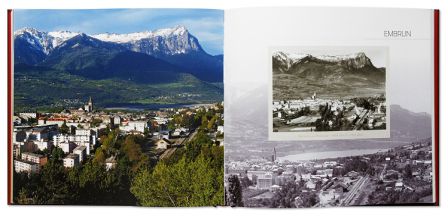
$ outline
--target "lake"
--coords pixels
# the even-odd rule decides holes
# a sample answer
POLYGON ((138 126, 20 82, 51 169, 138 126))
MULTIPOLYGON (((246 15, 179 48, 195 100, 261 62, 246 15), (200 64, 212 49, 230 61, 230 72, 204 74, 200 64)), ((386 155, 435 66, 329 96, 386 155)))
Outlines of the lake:
POLYGON ((138 111, 151 110, 155 110, 173 108, 192 107, 203 105, 204 104, 119 104, 121 105, 117 105, 107 106, 103 109, 108 110, 121 110, 138 111))
POLYGON ((385 152, 389 150, 389 148, 387 149, 358 149, 339 151, 332 151, 314 152, 310 152, 291 155, 284 156, 282 157, 278 157, 279 162, 288 160, 292 162, 305 161, 313 160, 328 159, 342 157, 356 156, 368 154, 373 154, 379 152, 385 152))

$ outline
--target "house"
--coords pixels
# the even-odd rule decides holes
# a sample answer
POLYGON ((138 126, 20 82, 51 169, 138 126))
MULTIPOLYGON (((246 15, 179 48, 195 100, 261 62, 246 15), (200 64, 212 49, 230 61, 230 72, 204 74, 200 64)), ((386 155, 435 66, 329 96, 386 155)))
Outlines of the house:
POLYGON ((47 140, 41 140, 37 141, 33 141, 34 144, 36 148, 42 151, 46 149, 51 149, 53 145, 52 143, 47 140))
MULTIPOLYGON (((87 151, 86 149, 87 154, 90 154, 90 147, 95 144, 96 139, 94 135, 90 136, 86 135, 66 135, 60 134, 56 136, 53 136, 53 142, 55 146, 58 146, 62 148, 64 148, 60 145, 65 146, 67 142, 69 143, 73 143, 78 146, 78 145, 87 146, 87 151)), ((68 150, 64 150, 64 152, 69 153, 68 150)))
POLYGON ((45 123, 46 125, 57 124, 60 128, 68 119, 66 118, 50 118, 46 120, 45 123))
POLYGON ((395 184, 395 190, 397 191, 401 191, 404 187, 404 186, 403 182, 399 181, 398 180, 395 184))
POLYGON ((32 162, 40 165, 41 166, 45 165, 47 162, 47 157, 46 157, 42 155, 29 152, 23 152, 21 155, 21 160, 23 161, 32 162))
POLYGON ((314 181, 307 181, 305 185, 308 189, 315 189, 316 187, 316 183, 315 185, 314 181))
POLYGON ((142 133, 144 133, 145 129, 147 126, 147 122, 145 121, 129 121, 127 127, 126 126, 126 131, 138 131, 142 133))
POLYGON ((19 158, 20 156, 21 151, 20 146, 20 144, 14 143, 13 146, 13 157, 15 158, 19 158))
POLYGON ((316 175, 321 177, 324 178, 328 176, 328 177, 332 177, 333 173, 333 169, 324 169, 322 170, 318 170, 316 171, 316 175))
POLYGON ((270 191, 276 192, 274 191, 278 191, 282 188, 278 185, 273 185, 270 187, 270 191))
POLYGON ((161 139, 160 139, 157 141, 156 141, 155 145, 156 143, 156 149, 165 149, 169 148, 172 144, 172 142, 170 140, 163 138, 161 139))
POLYGON ((85 146, 80 146, 82 145, 78 146, 74 149, 73 150, 73 154, 75 154, 79 156, 79 161, 80 163, 86 159, 86 151, 87 147, 85 146))
POLYGON ((21 131, 14 131, 13 134, 13 142, 24 142, 26 140, 27 136, 26 132, 23 130, 19 130, 21 131))
POLYGON ((45 125, 46 118, 42 117, 41 116, 38 120, 38 125, 45 125))
POLYGON ((73 115, 80 116, 85 114, 85 110, 81 108, 77 109, 73 109, 68 111, 73 115))
POLYGON ((37 118, 37 113, 35 112, 31 112, 27 113, 19 113, 19 117, 26 119, 33 118, 37 118))
POLYGON ((68 154, 66 153, 71 153, 76 147, 77 146, 74 142, 70 141, 65 141, 60 143, 56 146, 60 148, 64 151, 64 153, 68 154))
POLYGON ((68 168, 72 168, 79 165, 79 156, 75 154, 72 153, 68 155, 63 159, 63 163, 64 167, 68 168))
POLYGON ((76 129, 75 135, 84 136, 91 136, 92 134, 92 130, 90 129, 76 129))
POLYGON ((32 162, 20 160, 14 160, 14 166, 15 172, 19 173, 23 172, 30 173, 38 173, 40 170, 40 168, 39 164, 32 162))
POLYGON ((117 115, 113 117, 113 124, 116 125, 120 125, 121 123, 121 117, 117 115))
POLYGON ((333 167, 337 165, 337 162, 335 161, 325 161, 323 165, 323 166, 327 168, 328 167, 333 167))
POLYGON ((31 140, 39 140, 48 139, 49 135, 49 131, 48 128, 42 127, 35 127, 37 128, 32 128, 28 133, 28 139, 31 140))
POLYGON ((257 180, 257 188, 260 189, 270 189, 273 183, 273 175, 269 173, 265 173, 265 174, 258 177, 257 180))
POLYGON ((33 152, 37 150, 36 146, 33 141, 28 141, 24 142, 21 146, 21 152, 33 152))

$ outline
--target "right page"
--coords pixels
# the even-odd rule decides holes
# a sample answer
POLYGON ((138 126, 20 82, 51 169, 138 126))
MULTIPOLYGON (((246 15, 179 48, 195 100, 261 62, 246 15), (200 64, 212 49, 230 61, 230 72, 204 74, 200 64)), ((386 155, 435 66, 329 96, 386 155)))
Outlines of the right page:
POLYGON ((438 119, 438 80, 435 23, 438 11, 423 9, 308 8, 251 8, 227 10, 225 14, 225 171, 226 201, 229 206, 288 208, 375 205, 437 205, 438 119))

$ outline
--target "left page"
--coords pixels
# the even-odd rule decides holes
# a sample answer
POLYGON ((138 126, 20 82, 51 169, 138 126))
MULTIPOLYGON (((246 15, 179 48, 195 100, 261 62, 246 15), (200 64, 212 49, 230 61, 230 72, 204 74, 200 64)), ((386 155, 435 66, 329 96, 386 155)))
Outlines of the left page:
POLYGON ((9 105, 8 180, 10 204, 95 205, 130 205, 167 207, 214 206, 224 205, 223 166, 223 32, 224 11, 220 10, 196 9, 94 9, 90 10, 9 10, 9 105))

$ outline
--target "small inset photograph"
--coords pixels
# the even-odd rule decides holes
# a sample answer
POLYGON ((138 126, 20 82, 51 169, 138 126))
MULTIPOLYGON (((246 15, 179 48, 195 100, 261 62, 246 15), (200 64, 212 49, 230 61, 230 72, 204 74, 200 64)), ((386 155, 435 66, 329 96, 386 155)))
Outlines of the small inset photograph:
POLYGON ((276 139, 293 139, 310 138, 314 139, 327 138, 376 138, 387 137, 388 119, 388 109, 386 95, 387 90, 386 85, 388 47, 331 47, 297 48, 285 47, 272 50, 272 81, 270 111, 271 123, 270 137, 276 139))

